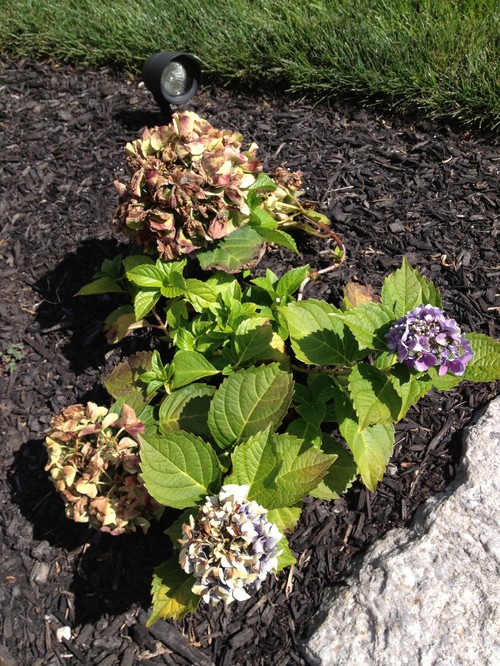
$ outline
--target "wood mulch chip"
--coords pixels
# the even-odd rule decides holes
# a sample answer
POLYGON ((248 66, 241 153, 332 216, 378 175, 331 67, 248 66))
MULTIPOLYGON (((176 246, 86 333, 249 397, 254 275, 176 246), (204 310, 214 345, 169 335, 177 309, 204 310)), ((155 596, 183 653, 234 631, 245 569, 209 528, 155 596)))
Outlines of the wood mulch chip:
MULTIPOLYGON (((101 378, 124 356, 150 343, 146 335, 129 338, 116 348, 107 347, 102 331, 103 320, 113 306, 113 298, 74 298, 74 293, 92 277, 104 258, 116 255, 122 241, 113 237, 110 223, 117 200, 112 181, 124 175, 124 145, 137 137, 144 126, 161 122, 148 92, 122 74, 24 60, 0 62, 1 109, 0 198, 1 352, 16 343, 24 356, 13 371, 5 368, 0 378, 2 429, 0 453, 0 662, 9 666, 131 666, 141 664, 289 666, 305 664, 300 646, 329 587, 342 585, 353 558, 389 529, 407 524, 422 501, 443 489, 453 477, 461 448, 461 432, 474 413, 499 393, 500 384, 467 385, 443 394, 429 394, 398 428, 394 456, 378 491, 369 494, 359 483, 335 503, 306 499, 300 525, 289 541, 299 563, 268 581, 256 597, 226 609, 205 607, 180 622, 160 622, 146 629, 151 571, 168 556, 169 544, 158 525, 148 534, 112 538, 66 520, 61 502, 46 477, 43 441, 52 415, 71 403, 102 398, 101 378)), ((346 245, 348 258, 340 270, 308 286, 305 295, 339 303, 343 285, 353 278, 379 290, 385 275, 399 266, 403 255, 441 288, 446 312, 468 329, 500 338, 500 271, 499 148, 487 135, 424 123, 416 124, 341 105, 317 106, 293 100, 252 96, 207 86, 188 105, 217 126, 240 130, 247 141, 256 141, 266 170, 280 166, 303 171, 308 198, 333 219, 333 226, 346 245)), ((298 237, 302 253, 300 261, 285 250, 273 251, 259 267, 280 273, 302 261, 318 267, 327 266, 329 247, 316 239, 298 237)))

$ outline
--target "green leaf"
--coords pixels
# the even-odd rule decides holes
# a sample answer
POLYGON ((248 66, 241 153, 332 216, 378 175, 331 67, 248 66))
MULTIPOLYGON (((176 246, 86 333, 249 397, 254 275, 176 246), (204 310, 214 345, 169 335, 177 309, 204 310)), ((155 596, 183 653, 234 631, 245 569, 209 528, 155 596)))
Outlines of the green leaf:
POLYGON ((233 483, 241 485, 249 485, 251 489, 254 484, 258 484, 262 479, 270 477, 279 465, 277 461, 276 455, 271 443, 272 437, 271 426, 270 426, 248 438, 244 443, 236 447, 231 456, 232 460, 232 472, 230 476, 225 479, 225 483, 233 483))
POLYGON ((252 211, 258 207, 259 207, 263 199, 263 195, 259 195, 258 191, 253 191, 249 190, 246 199, 246 203, 250 211, 252 211))
POLYGON ((149 264, 143 264, 126 271, 127 280, 128 279, 134 284, 140 287, 155 288, 159 289, 163 286, 164 272, 155 265, 149 264))
POLYGON ((488 382, 500 379, 500 341, 493 339, 486 335, 475 333, 470 333, 465 336, 470 341, 473 352, 473 359, 467 364, 465 374, 461 379, 477 382, 488 382))
POLYGON ((263 317, 255 317, 246 319, 239 324, 234 334, 232 342, 232 347, 237 366, 245 363, 252 359, 263 358, 267 358, 266 353, 275 351, 271 346, 273 335, 273 331, 268 319, 263 317))
POLYGON ((170 328, 176 328, 180 326, 188 319, 188 312, 187 305, 185 300, 179 300, 177 301, 173 301, 166 310, 167 321, 170 328))
POLYGON ((287 433, 302 439, 307 442, 310 442, 319 448, 321 447, 322 434, 320 429, 303 418, 297 418, 290 423, 287 428, 287 433))
POLYGON ((139 379, 141 375, 151 370, 152 352, 138 352, 122 360, 103 380, 104 385, 109 394, 114 398, 118 398, 134 390, 145 390, 144 384, 139 379))
POLYGON ((173 261, 170 261, 158 259, 156 265, 160 267, 164 272, 165 275, 173 279, 174 272, 181 276, 187 263, 187 258, 173 261))
POLYGON ((83 286, 75 295, 77 296, 92 295, 107 293, 119 293, 125 291, 112 277, 100 277, 83 286))
POLYGON ((217 304, 218 298, 217 292, 207 283, 197 279, 186 279, 185 284, 186 290, 183 297, 192 305, 195 311, 200 313, 206 310, 216 313, 218 308, 217 304))
POLYGON ((374 361, 374 366, 380 370, 388 370, 392 367, 398 362, 396 354, 386 351, 388 352, 380 352, 375 356, 374 361))
POLYGON ((363 482, 370 491, 375 491, 378 482, 382 480, 393 452, 394 446, 394 430, 392 426, 374 425, 367 428, 361 433, 355 432, 355 428, 348 430, 346 439, 352 452, 363 482))
POLYGON ((153 408, 148 403, 148 398, 141 390, 133 390, 117 398, 110 408, 110 412, 121 414, 122 407, 125 403, 132 408, 139 419, 145 423, 146 429, 151 426, 156 427, 153 408))
POLYGON ((126 272, 141 265, 154 265, 155 261, 151 258, 144 255, 132 255, 134 256, 125 257, 122 262, 126 272))
POLYGON ((250 219, 250 223, 252 227, 259 231, 260 228, 266 228, 271 230, 276 228, 279 222, 273 218, 271 214, 267 211, 261 208, 255 208, 251 210, 250 219))
POLYGON ((394 427, 386 425, 371 425, 360 431, 355 411, 349 399, 342 391, 338 391, 336 402, 337 419, 340 431, 352 452, 363 482, 370 491, 374 491, 378 483, 383 477, 393 452, 394 444, 394 427))
POLYGON ((208 438, 211 434, 207 422, 211 399, 215 392, 215 388, 202 383, 196 383, 184 387, 166 396, 160 404, 158 418, 160 432, 166 435, 173 431, 182 430, 208 438))
POLYGON ((374 367, 366 364, 360 364, 353 367, 349 379, 349 391, 358 418, 360 431, 372 424, 389 424, 397 420, 401 407, 401 399, 386 374, 374 367))
POLYGON ((205 282, 219 295, 227 295, 237 300, 241 300, 241 287, 236 278, 222 271, 216 271, 211 273, 210 277, 205 282))
POLYGON ((309 424, 318 430, 326 415, 326 403, 319 401, 314 401, 314 403, 302 402, 295 407, 297 413, 309 424))
MULTIPOLYGON (((259 288, 267 292, 267 293, 273 301, 278 297, 277 293, 275 289, 277 281, 276 276, 268 269, 265 277, 258 277, 251 280, 252 283, 259 288)), ((252 293, 256 290, 252 290, 252 291, 249 297, 252 298, 252 293)))
POLYGON ((186 291, 187 291, 186 282, 183 276, 177 271, 172 271, 165 275, 163 285, 161 288, 161 294, 167 298, 173 298, 185 295, 186 291))
POLYGON ((158 289, 152 288, 141 288, 136 294, 134 300, 134 311, 136 319, 139 320, 146 316, 153 309, 162 294, 158 289))
POLYGON ((405 257, 401 268, 391 275, 386 278, 382 290, 382 303, 388 308, 393 311, 397 318, 401 317, 418 306, 428 304, 442 308, 442 301, 438 290, 432 282, 412 268, 405 257))
POLYGON ((291 551, 289 546, 288 539, 284 535, 277 546, 281 551, 281 553, 278 558, 278 564, 276 570, 278 572, 289 566, 294 565, 297 561, 295 557, 291 551))
POLYGON ((337 499, 349 489, 357 477, 358 473, 357 466, 351 453, 341 443, 326 435, 323 438, 322 449, 325 453, 337 456, 334 464, 329 468, 327 473, 320 482, 317 487, 310 492, 313 497, 329 501, 337 499))
POLYGON ((154 570, 152 585, 152 595, 153 607, 152 612, 146 624, 148 627, 160 619, 167 619, 180 620, 188 613, 195 612, 202 598, 192 592, 192 587, 195 582, 194 576, 185 574, 180 567, 177 557, 173 557, 154 570))
POLYGON ((152 397, 158 389, 165 388, 165 381, 160 380, 153 378, 155 377, 154 373, 146 373, 142 376, 142 380, 147 383, 147 387, 146 391, 147 395, 152 397))
POLYGON ((173 342, 175 346, 179 349, 186 351, 194 351, 195 343, 196 342, 195 337, 191 332, 181 326, 175 332, 173 336, 173 342))
POLYGON ((257 177, 253 184, 248 188, 249 191, 256 190, 263 190, 272 191, 276 190, 278 186, 272 178, 264 172, 260 172, 257 177))
POLYGON ((190 351, 178 350, 174 356, 172 361, 172 365, 174 369, 173 382, 173 388, 179 388, 205 377, 212 376, 220 372, 201 354, 195 351, 190 351))
POLYGON ((291 235, 281 230, 269 228, 261 225, 258 226, 254 225, 253 227, 259 234, 263 238, 267 241, 284 247, 292 251, 298 255, 299 253, 295 240, 291 235))
POLYGON ((387 351, 387 345, 386 334, 394 320, 394 316, 392 312, 382 304, 370 302, 360 305, 339 315, 352 332, 359 344, 360 348, 366 348, 383 351, 387 351))
POLYGON ((250 485, 249 498, 255 500, 267 509, 274 509, 293 506, 319 484, 336 457, 327 455, 311 443, 306 442, 287 433, 270 435, 269 429, 251 438, 235 450, 232 455, 233 471, 229 482, 244 485, 250 485))
POLYGON ((276 508, 268 511, 267 516, 269 521, 277 525, 278 529, 283 533, 288 532, 292 532, 295 528, 300 518, 302 510, 302 503, 296 506, 276 508))
POLYGON ((306 442, 287 433, 274 435, 272 441, 276 449, 277 457, 281 464, 279 470, 270 487, 269 486, 271 479, 266 479, 262 485, 256 483, 251 494, 266 495, 266 499, 261 503, 269 509, 294 505, 315 488, 316 488, 336 459, 336 455, 327 455, 311 443, 306 442))
POLYGON ((464 378, 463 376, 457 376, 450 373, 440 376, 436 367, 430 367, 425 376, 429 378, 431 382, 433 387, 440 391, 445 391, 450 390, 458 385, 464 378))
POLYGON ((104 329, 106 333, 106 338, 109 344, 117 344, 125 337, 135 330, 149 327, 149 323, 144 319, 137 321, 132 306, 122 306, 113 311, 105 320, 104 329))
POLYGON ((261 236, 254 230, 249 225, 245 225, 228 235, 218 242, 215 249, 206 250, 198 252, 197 255, 201 268, 205 270, 217 268, 227 272, 238 272, 256 263, 263 251, 263 244, 261 236))
POLYGON ((353 336, 338 316, 338 311, 334 307, 323 301, 311 299, 306 301, 294 302, 280 309, 288 324, 293 351, 299 360, 306 364, 329 365, 349 365, 360 356, 359 348, 353 336))
MULTIPOLYGON (((326 402, 334 396, 328 394, 322 382, 313 382, 313 386, 306 386, 297 382, 296 384, 293 402, 294 409, 305 419, 319 428, 326 414, 326 402)), ((325 375, 321 375, 328 382, 332 380, 325 375)), ((310 378, 314 375, 309 375, 307 378, 309 384, 310 378)), ((315 376, 320 378, 320 375, 315 376)))
POLYGON ((122 277, 122 255, 117 253, 113 258, 109 259, 104 259, 101 266, 101 270, 93 277, 107 277, 115 279, 122 277))
POLYGON ((163 295, 169 298, 181 295, 185 289, 185 282, 182 276, 182 272, 186 264, 186 260, 181 260, 172 262, 168 262, 158 259, 154 265, 149 263, 146 264, 142 263, 126 271, 126 275, 128 279, 139 287, 156 288, 160 289, 163 295))
POLYGON ((326 402, 334 398, 336 391, 336 386, 332 377, 320 372, 318 373, 310 373, 307 377, 307 383, 310 395, 314 396, 316 400, 320 400, 326 402))
POLYGON ((162 361, 161 356, 158 350, 153 350, 151 358, 151 369, 155 376, 157 375, 163 378, 165 371, 165 366, 162 361))
POLYGON ((274 428, 280 424, 289 407, 293 390, 293 382, 292 375, 280 369, 277 363, 239 370, 227 377, 216 392, 211 404, 208 421, 211 432, 218 445, 224 449, 238 444, 245 439, 270 426, 274 428))
POLYGON ((183 509, 197 504, 220 483, 220 467, 215 453, 210 445, 199 437, 185 431, 174 431, 165 436, 139 435, 141 444, 141 469, 147 491, 161 504, 179 509, 183 509))
POLYGON ((400 421, 406 414, 408 410, 432 389, 432 383, 427 374, 411 372, 404 364, 398 364, 391 369, 388 377, 397 393, 401 399, 401 407, 396 421, 400 421))
POLYGON ((300 286, 312 270, 308 264, 300 267, 289 270, 280 278, 276 287, 276 291, 279 297, 285 302, 300 286))

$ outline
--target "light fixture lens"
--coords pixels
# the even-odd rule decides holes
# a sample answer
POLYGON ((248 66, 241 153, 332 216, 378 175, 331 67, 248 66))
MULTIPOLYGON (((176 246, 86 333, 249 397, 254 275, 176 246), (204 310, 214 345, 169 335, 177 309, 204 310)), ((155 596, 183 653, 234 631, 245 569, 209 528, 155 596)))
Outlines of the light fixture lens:
POLYGON ((196 92, 200 84, 201 72, 199 65, 195 58, 187 54, 174 52, 160 52, 151 55, 144 64, 142 70, 143 82, 153 95, 155 100, 166 119, 171 117, 172 113, 169 104, 182 105, 189 101, 196 92))
POLYGON ((189 81, 188 73, 183 65, 176 61, 171 61, 162 72, 160 84, 163 94, 167 97, 179 96, 185 93, 188 87, 189 81))

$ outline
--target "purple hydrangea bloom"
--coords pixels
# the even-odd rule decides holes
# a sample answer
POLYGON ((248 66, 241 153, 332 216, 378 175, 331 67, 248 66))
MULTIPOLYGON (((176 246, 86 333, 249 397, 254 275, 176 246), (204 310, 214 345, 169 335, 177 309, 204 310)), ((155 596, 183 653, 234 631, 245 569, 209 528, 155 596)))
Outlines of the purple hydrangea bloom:
POLYGON ((189 523, 182 525, 183 537, 180 541, 182 548, 179 557, 181 568, 186 572, 194 575, 196 582, 192 588, 193 593, 202 596, 204 601, 211 604, 222 602, 226 605, 236 600, 241 601, 248 599, 251 592, 258 590, 269 573, 276 570, 281 550, 279 546, 282 536, 276 525, 267 519, 267 510, 255 502, 247 499, 250 486, 224 485, 218 496, 207 497, 197 516, 189 516, 189 523))
POLYGON ((472 359, 473 354, 471 344, 462 333, 456 321, 446 317, 442 310, 428 304, 419 306, 407 313, 392 326, 387 335, 388 348, 397 354, 399 361, 405 363, 409 368, 424 372, 435 366, 439 368, 437 373, 441 376, 449 372, 455 375, 460 376, 464 374, 467 363, 472 359))

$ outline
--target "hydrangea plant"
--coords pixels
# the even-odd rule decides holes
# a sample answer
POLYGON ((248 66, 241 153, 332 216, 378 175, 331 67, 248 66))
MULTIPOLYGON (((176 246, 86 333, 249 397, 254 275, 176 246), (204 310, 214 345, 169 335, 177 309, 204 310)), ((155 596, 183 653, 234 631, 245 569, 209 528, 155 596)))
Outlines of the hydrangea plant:
MULTIPOLYGON (((68 515, 110 528, 113 534, 141 519, 127 515, 120 524, 114 504, 111 520, 92 506, 100 490, 113 498, 112 488, 138 483, 149 499, 133 509, 144 508, 143 518, 150 519, 156 505, 182 511, 167 531, 176 552, 153 575, 153 609, 148 623, 164 618, 180 618, 196 609, 200 601, 230 603, 256 593, 266 577, 296 562, 286 539, 300 518, 302 499, 308 495, 328 501, 340 497, 358 476, 371 492, 382 479, 394 449, 395 424, 431 389, 450 390, 462 380, 487 382, 500 379, 500 343, 484 335, 461 332, 458 324, 444 313, 438 288, 404 260, 400 269, 386 278, 379 299, 347 284, 342 304, 304 298, 303 286, 319 272, 303 265, 278 276, 268 269, 262 277, 228 274, 229 260, 242 238, 231 241, 242 229, 261 234, 258 243, 309 210, 296 197, 301 177, 281 169, 263 179, 253 148, 241 154, 239 135, 215 130, 193 115, 177 115, 171 127, 153 130, 129 149, 132 181, 122 192, 121 223, 146 250, 161 254, 168 245, 173 259, 136 254, 107 261, 93 282, 78 293, 124 292, 132 297, 132 305, 121 306, 107 321, 108 337, 114 343, 140 326, 159 332, 162 347, 124 359, 103 382, 115 405, 108 408, 74 406, 54 421, 47 441, 50 454, 49 471, 68 505, 68 515), (195 252, 202 268, 212 268, 203 280, 191 276, 187 258, 195 252), (121 456, 123 446, 133 454, 133 462, 121 456), (177 168, 191 173, 184 183, 178 174, 177 168), (214 235, 229 232, 218 241, 214 235)), ((324 223, 311 208, 307 215, 323 231, 324 223)))
MULTIPOLYGON (((268 269, 264 277, 244 279, 215 271, 205 280, 185 277, 186 261, 144 263, 136 258, 127 266, 126 277, 136 286, 138 303, 142 292, 168 293, 162 319, 157 311, 154 324, 169 344, 166 355, 157 350, 123 361, 104 382, 112 397, 151 411, 150 425, 139 435, 142 478, 149 493, 158 503, 184 512, 167 531, 179 553, 156 569, 153 582, 153 611, 149 622, 167 617, 180 618, 203 601, 228 603, 255 593, 268 573, 275 573, 295 561, 285 538, 300 518, 300 504, 305 494, 331 501, 346 491, 358 475, 371 492, 382 479, 394 448, 394 424, 404 418, 409 409, 433 388, 443 390, 456 386, 461 380, 492 381, 500 377, 500 344, 487 336, 461 332, 457 323, 443 312, 441 298, 435 285, 404 261, 400 269, 386 278, 380 298, 359 293, 354 285, 347 285, 341 308, 317 299, 300 299, 300 287, 311 273, 309 266, 298 267, 279 277, 268 269), (329 434, 335 424, 343 441, 337 441, 329 434), (151 276, 158 276, 158 286, 151 285, 151 276)), ((150 302, 140 314, 148 315, 150 302)))

